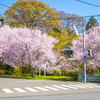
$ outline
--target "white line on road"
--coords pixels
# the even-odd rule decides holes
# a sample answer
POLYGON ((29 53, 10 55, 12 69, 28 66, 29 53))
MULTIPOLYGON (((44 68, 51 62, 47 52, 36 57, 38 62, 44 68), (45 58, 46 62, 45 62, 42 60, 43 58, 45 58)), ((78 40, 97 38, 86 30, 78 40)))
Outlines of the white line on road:
POLYGON ((29 87, 25 87, 25 89, 26 89, 33 92, 39 92, 39 91, 29 87))
POLYGON ((51 85, 54 87, 66 90, 70 90, 67 88, 55 85, 51 85))
POLYGON ((54 90, 60 90, 49 86, 43 86, 46 88, 54 90))
POLYGON ((93 87, 92 86, 87 84, 88 85, 84 84, 75 84, 78 86, 88 88, 86 87, 91 88, 95 88, 93 87))
POLYGON ((21 92, 27 92, 19 88, 14 88, 16 91, 21 92))
POLYGON ((93 86, 99 88, 100 88, 100 86, 93 86))
POLYGON ((33 80, 26 80, 24 81, 15 81, 18 82, 33 82, 33 80))
POLYGON ((75 85, 69 85, 71 86, 79 88, 86 89, 86 87, 75 85))
POLYGON ((1 89, 7 93, 12 93, 14 92, 9 89, 1 89))
POLYGON ((77 89, 78 89, 78 88, 66 85, 60 85, 68 88, 77 89))
POLYGON ((40 87, 34 87, 34 88, 44 91, 48 91, 50 90, 40 87))

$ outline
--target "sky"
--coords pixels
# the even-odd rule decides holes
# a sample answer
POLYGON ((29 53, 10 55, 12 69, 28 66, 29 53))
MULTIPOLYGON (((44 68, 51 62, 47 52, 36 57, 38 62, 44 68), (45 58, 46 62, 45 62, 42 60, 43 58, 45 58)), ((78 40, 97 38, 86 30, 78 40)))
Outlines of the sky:
MULTIPOLYGON (((83 3, 76 0, 39 0, 37 1, 42 1, 46 4, 48 4, 50 8, 56 8, 57 11, 64 11, 66 13, 73 14, 81 16, 86 16, 99 15, 100 13, 100 7, 93 6, 86 4, 83 3)), ((13 6, 11 5, 17 1, 15 0, 0 0, 0 4, 3 4, 9 6, 13 6)), ((100 0, 80 0, 86 2, 100 6, 100 0)), ((0 13, 3 17, 3 14, 6 8, 7 10, 8 8, 1 5, 0 6, 0 13)), ((98 22, 100 23, 100 17, 95 17, 98 22)), ((90 17, 87 17, 86 20, 88 21, 90 17)))

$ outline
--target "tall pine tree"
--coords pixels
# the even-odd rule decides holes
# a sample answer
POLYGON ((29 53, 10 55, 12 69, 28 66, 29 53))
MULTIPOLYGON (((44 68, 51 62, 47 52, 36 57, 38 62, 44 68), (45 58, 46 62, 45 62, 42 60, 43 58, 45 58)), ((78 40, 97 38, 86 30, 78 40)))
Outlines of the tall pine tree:
POLYGON ((90 28, 98 26, 99 24, 96 19, 92 16, 89 20, 86 25, 86 30, 90 29, 90 28))

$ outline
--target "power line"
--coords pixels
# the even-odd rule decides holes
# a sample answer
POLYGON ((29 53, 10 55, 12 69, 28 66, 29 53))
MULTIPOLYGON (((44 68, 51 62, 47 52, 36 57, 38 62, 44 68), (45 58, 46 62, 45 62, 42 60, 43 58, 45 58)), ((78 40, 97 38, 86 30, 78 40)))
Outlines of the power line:
MULTIPOLYGON (((0 3, 0 5, 5 7, 9 8, 11 7, 0 3)), ((85 11, 81 11, 82 12, 87 12, 85 11)), ((76 8, 77 11, 79 11, 81 10, 77 10, 76 8)), ((62 6, 57 6, 60 7, 62 6)), ((70 9, 69 7, 68 9, 70 9)), ((89 13, 88 11, 87 13, 89 13)), ((74 10, 75 10, 75 9, 74 9, 74 10)))
POLYGON ((80 12, 91 13, 89 12, 84 11, 82 10, 76 9, 72 8, 74 9, 71 8, 58 5, 54 5, 50 4, 50 5, 59 7, 63 8, 67 9, 66 8, 70 10, 74 10, 80 12))
POLYGON ((0 3, 0 5, 4 6, 8 8, 11 7, 0 3))
MULTIPOLYGON (((92 17, 90 16, 83 16, 79 17, 75 17, 69 18, 71 17, 65 18, 56 18, 54 19, 55 18, 47 19, 46 20, 59 20, 63 19, 64 20, 68 20, 78 18, 86 18, 84 17, 88 18, 86 17, 92 17)), ((18 21, 16 22, 12 22, 15 23, 26 23, 30 21, 18 21)), ((34 21, 45 21, 45 20, 41 20, 43 19, 39 20, 34 19, 34 21)), ((92 16, 99 17, 100 17, 100 15, 92 15, 92 16)), ((31 22, 32 22, 32 21, 31 20, 31 22)))
MULTIPOLYGON (((100 15, 92 15, 90 16, 86 16, 74 17, 72 18, 82 18, 85 17, 83 18, 94 16, 94 17, 98 17, 99 16, 100 18, 100 15)), ((100 6, 88 3, 80 0, 75 0, 77 1, 91 5, 96 6, 98 6, 100 9, 100 6)), ((0 3, 0 5, 10 8, 11 7, 0 3)), ((56 20, 66 19, 72 19, 70 18, 59 18, 56 20)), ((54 20, 56 19, 48 19, 50 20, 54 20)), ((15 9, 18 10, 19 12, 19 9, 15 9)))
POLYGON ((77 1, 90 5, 97 7, 99 7, 100 9, 100 6, 98 5, 93 4, 86 2, 79 0, 75 0, 77 1))
POLYGON ((47 20, 58 20, 65 19, 63 20, 69 19, 82 18, 87 18, 92 16, 95 17, 100 17, 99 13, 98 15, 94 15, 86 16, 74 17, 70 18, 72 17, 63 18, 59 18, 53 19, 55 18, 51 19, 53 18, 47 20))
MULTIPOLYGON (((47 20, 59 20, 64 19, 64 20, 68 19, 81 18, 85 18, 93 16, 96 17, 100 17, 100 15, 93 15, 89 16, 84 16, 69 18, 71 17, 63 18, 56 18, 55 19, 53 18, 47 20)), ((88 4, 94 6, 96 6, 100 8, 100 6, 88 3, 80 0, 75 0, 77 1, 88 4)), ((0 3, 0 5, 4 6, 8 8, 9 8, 11 7, 0 3)), ((40 21, 44 21, 42 20, 37 20, 40 21)), ((19 12, 19 9, 15 9, 18 10, 19 12)))

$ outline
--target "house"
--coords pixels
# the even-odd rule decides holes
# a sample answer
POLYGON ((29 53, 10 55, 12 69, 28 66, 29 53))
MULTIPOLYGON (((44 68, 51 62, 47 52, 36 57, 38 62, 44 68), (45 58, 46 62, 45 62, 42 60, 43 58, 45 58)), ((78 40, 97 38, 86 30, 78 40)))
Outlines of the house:
POLYGON ((66 58, 66 60, 73 60, 73 58, 72 57, 76 55, 72 53, 74 52, 70 49, 72 47, 70 46, 66 46, 62 51, 64 54, 66 58))

